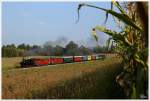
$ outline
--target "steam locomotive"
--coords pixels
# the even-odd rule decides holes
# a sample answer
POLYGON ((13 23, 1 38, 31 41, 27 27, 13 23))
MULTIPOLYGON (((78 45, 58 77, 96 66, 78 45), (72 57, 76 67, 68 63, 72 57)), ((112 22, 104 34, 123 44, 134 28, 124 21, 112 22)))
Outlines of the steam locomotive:
POLYGON ((34 58, 26 59, 22 58, 24 59, 20 62, 21 67, 25 68, 29 67, 42 66, 48 65, 59 64, 67 63, 80 62, 84 61, 99 60, 103 60, 105 59, 105 55, 103 54, 96 54, 98 55, 94 55, 80 56, 69 56, 55 57, 43 58, 45 59, 39 58, 34 58))

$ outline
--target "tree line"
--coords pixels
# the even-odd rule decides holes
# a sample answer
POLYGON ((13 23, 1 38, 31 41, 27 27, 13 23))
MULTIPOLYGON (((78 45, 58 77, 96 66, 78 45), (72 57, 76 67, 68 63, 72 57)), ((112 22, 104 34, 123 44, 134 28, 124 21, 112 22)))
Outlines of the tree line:
POLYGON ((2 57, 11 57, 28 56, 33 56, 37 55, 44 56, 60 56, 69 55, 73 56, 78 55, 87 55, 99 53, 108 52, 107 48, 105 46, 101 47, 100 46, 96 46, 92 48, 85 47, 84 45, 79 46, 79 45, 72 41, 71 41, 64 47, 63 47, 59 45, 53 46, 49 44, 44 44, 43 46, 37 45, 32 45, 32 46, 28 44, 24 44, 24 43, 17 46, 15 44, 5 45, 2 46, 2 57))

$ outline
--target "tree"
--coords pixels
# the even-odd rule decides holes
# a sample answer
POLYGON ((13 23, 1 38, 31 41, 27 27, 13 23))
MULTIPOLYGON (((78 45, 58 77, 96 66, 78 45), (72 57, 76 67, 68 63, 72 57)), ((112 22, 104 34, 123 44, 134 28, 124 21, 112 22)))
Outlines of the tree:
POLYGON ((93 52, 95 53, 99 53, 103 52, 103 51, 102 47, 98 46, 97 46, 93 48, 93 52))
POLYGON ((55 45, 57 46, 53 48, 54 52, 54 55, 57 56, 62 56, 64 54, 64 50, 63 47, 62 47, 58 45, 55 45))
POLYGON ((33 45, 31 49, 37 49, 41 47, 37 45, 33 45))
POLYGON ((32 48, 28 43, 26 46, 26 50, 30 50, 32 48))
POLYGON ((74 55, 72 56, 77 55, 79 54, 78 51, 79 53, 78 45, 72 41, 71 41, 66 45, 65 49, 66 55, 74 55))
POLYGON ((78 45, 72 41, 71 41, 66 45, 66 49, 73 49, 78 48, 78 45))
POLYGON ((17 49, 10 46, 6 47, 3 47, 2 50, 2 57, 17 57, 18 55, 17 49))
POLYGON ((52 45, 48 43, 45 43, 43 46, 43 48, 42 53, 46 55, 53 55, 54 52, 53 49, 52 45))
POLYGON ((79 49, 80 51, 80 55, 88 55, 93 51, 91 49, 87 48, 86 47, 82 45, 82 47, 81 45, 79 49))
POLYGON ((24 43, 17 46, 19 47, 17 48, 22 49, 26 49, 26 45, 24 43))

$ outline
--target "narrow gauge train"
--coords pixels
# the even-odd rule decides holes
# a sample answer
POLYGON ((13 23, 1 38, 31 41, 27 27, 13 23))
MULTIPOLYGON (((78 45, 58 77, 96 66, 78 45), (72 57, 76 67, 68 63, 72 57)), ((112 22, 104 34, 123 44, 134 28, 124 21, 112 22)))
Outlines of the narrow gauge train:
POLYGON ((22 62, 20 62, 21 67, 26 67, 41 66, 47 65, 58 64, 68 63, 79 62, 86 61, 97 60, 101 60, 105 59, 105 55, 103 54, 97 54, 99 55, 94 55, 80 56, 69 56, 57 57, 43 58, 45 59, 39 58, 33 58, 27 59, 23 59, 22 62))

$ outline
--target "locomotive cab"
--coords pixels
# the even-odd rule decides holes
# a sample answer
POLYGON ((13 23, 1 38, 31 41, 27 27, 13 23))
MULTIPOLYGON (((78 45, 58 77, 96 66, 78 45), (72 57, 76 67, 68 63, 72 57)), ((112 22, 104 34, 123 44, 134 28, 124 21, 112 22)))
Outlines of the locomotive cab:
POLYGON ((24 59, 24 57, 22 62, 20 62, 21 67, 27 67, 35 65, 34 64, 34 63, 33 59, 24 59))

